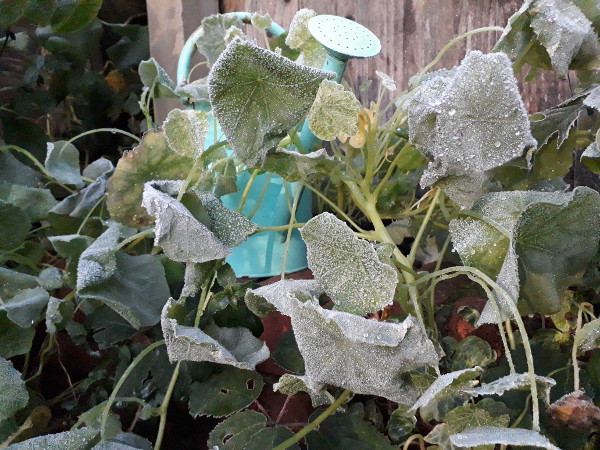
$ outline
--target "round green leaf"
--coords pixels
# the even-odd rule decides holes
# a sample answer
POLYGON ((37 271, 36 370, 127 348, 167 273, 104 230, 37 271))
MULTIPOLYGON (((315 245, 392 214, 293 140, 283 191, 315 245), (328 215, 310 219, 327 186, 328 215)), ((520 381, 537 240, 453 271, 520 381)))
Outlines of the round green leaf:
POLYGON ((21 373, 14 368, 12 363, 3 358, 0 358, 0 421, 10 418, 18 411, 27 405, 29 396, 24 382, 21 378, 21 373))
POLYGON ((24 210, 19 207, 0 200, 0 250, 11 250, 21 245, 27 236, 31 225, 29 216, 24 210))
POLYGON ((96 17, 102 5, 102 0, 76 0, 74 1, 62 2, 54 12, 51 21, 52 28, 59 33, 69 33, 79 30, 83 28, 96 17))

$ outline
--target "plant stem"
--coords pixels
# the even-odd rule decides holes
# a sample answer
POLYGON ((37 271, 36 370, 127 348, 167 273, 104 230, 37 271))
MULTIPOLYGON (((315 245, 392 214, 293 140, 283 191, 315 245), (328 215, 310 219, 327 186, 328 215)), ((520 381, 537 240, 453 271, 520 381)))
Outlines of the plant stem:
POLYGON ((275 447, 273 450, 284 450, 296 443, 305 436, 321 424, 326 419, 338 409, 350 395, 352 391, 346 390, 338 398, 338 399, 319 415, 315 420, 304 427, 293 436, 275 447))
POLYGON ((439 199, 442 192, 440 189, 436 189, 435 193, 422 223, 419 229, 411 248, 410 252, 408 256, 408 260, 410 263, 411 267, 414 263, 417 251, 426 228, 432 215, 433 211, 437 205, 439 199))
POLYGON ((289 224, 285 225, 269 227, 261 227, 256 230, 253 234, 256 234, 261 232, 274 231, 286 231, 289 229, 301 228, 306 224, 304 223, 292 223, 294 224, 289 224))
POLYGON ((142 142, 140 138, 126 131, 120 129, 114 128, 99 128, 97 129, 89 130, 81 133, 75 136, 68 140, 69 144, 80 138, 88 135, 100 132, 109 132, 112 134, 121 134, 131 138, 138 142, 142 142))
POLYGON ((251 188, 259 172, 259 169, 255 169, 252 173, 252 174, 246 185, 241 197, 240 202, 238 206, 237 211, 241 213, 243 209, 251 188))
POLYGON ((337 213, 342 217, 350 224, 360 233, 366 233, 366 231, 357 225, 350 217, 328 198, 309 184, 305 182, 304 186, 311 190, 312 192, 324 201, 337 213))
POLYGON ((104 196, 101 196, 100 198, 94 205, 86 215, 78 228, 76 234, 81 234, 82 231, 87 222, 90 218, 93 212, 101 203, 104 199, 104 196))
POLYGON ((166 422, 167 416, 167 412, 170 401, 178 378, 181 361, 178 361, 175 368, 167 389, 165 396, 161 405, 159 408, 160 416, 159 428, 156 439, 155 443, 154 450, 159 450, 162 444, 166 422))
POLYGON ((202 158, 196 158, 186 178, 182 184, 179 191, 177 196, 177 200, 180 201, 187 190, 201 163, 202 158))
POLYGON ((292 206, 290 210, 290 218, 289 220, 284 249, 282 257, 281 270, 281 281, 285 278, 287 258, 288 256, 291 239, 292 232, 293 230, 292 226, 296 220, 296 212, 299 200, 301 196, 303 191, 303 187, 298 185, 294 197, 292 206))
MULTIPOLYGON (((577 339, 574 339, 574 341, 571 354, 573 367, 574 379, 574 391, 578 391, 580 386, 580 381, 579 364, 577 358, 577 339)), ((576 337, 582 326, 583 305, 580 305, 578 310, 576 328, 575 333, 576 337)))
POLYGON ((136 244, 140 241, 153 234, 154 234, 154 229, 148 229, 143 231, 142 231, 128 238, 123 240, 117 247, 116 249, 117 251, 122 249, 132 243, 136 243, 136 244))
POLYGON ((111 407, 117 397, 119 391, 128 377, 143 358, 149 354, 156 348, 166 343, 163 339, 155 342, 143 350, 130 364, 120 378, 113 390, 102 413, 100 425, 100 431, 102 439, 105 439, 106 429, 106 424, 111 407))

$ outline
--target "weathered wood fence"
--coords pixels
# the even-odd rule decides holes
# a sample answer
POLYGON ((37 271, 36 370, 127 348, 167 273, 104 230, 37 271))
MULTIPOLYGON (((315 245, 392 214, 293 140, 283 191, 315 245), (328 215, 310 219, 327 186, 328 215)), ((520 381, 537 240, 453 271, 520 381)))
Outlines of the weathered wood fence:
MULTIPOLYGON (((522 2, 518 0, 220 0, 147 0, 149 16, 151 51, 153 55, 174 77, 179 50, 189 35, 199 24, 203 16, 217 12, 243 11, 269 13, 274 20, 285 28, 289 26, 293 16, 298 9, 309 8, 320 14, 334 14, 354 20, 372 30, 381 39, 382 51, 378 56, 365 60, 352 60, 348 67, 348 75, 355 86, 367 80, 376 78, 374 70, 380 70, 390 75, 402 90, 407 88, 408 80, 432 60, 446 43, 458 35, 479 27, 498 25, 503 27, 522 2)), ((532 83, 521 82, 521 91, 529 112, 542 110, 570 96, 568 81, 557 79, 551 72, 544 72, 532 83)), ((460 42, 446 53, 436 68, 451 67, 458 64, 468 50, 490 51, 499 35, 496 31, 471 36, 460 42)), ((373 95, 372 91, 363 95, 361 100, 367 100, 366 96, 373 95)))

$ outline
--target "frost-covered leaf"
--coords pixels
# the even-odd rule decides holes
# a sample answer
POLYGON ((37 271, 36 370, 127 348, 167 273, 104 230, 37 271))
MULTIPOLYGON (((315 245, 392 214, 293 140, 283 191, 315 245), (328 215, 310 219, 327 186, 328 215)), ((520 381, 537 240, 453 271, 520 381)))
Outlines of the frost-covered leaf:
POLYGON ((361 104, 356 98, 353 92, 345 90, 342 85, 334 81, 324 80, 319 87, 317 94, 308 114, 307 118, 309 126, 314 135, 320 139, 330 141, 337 136, 349 137, 354 135, 358 132, 358 128, 356 124, 358 120, 358 115, 362 108, 361 104))
POLYGON ((0 185, 0 199, 7 203, 15 205, 21 208, 30 218, 33 223, 47 217, 49 211, 58 203, 54 198, 49 189, 38 189, 17 184, 4 183, 0 185))
POLYGON ((96 428, 88 427, 36 437, 10 446, 10 450, 87 450, 99 432, 96 428))
POLYGON ((131 450, 135 449, 140 450, 152 450, 153 446, 147 439, 132 433, 120 433, 113 438, 108 440, 102 441, 93 447, 92 450, 131 450))
POLYGON ((152 182, 145 185, 142 204, 151 216, 156 217, 155 240, 155 245, 162 247, 166 255, 171 259, 177 261, 199 263, 224 258, 230 253, 230 249, 238 245, 248 237, 258 227, 247 219, 241 214, 226 207, 215 197, 211 194, 199 194, 197 198, 205 223, 201 223, 182 203, 168 195, 177 192, 181 184, 174 182, 152 182))
POLYGON ((495 362, 497 358, 497 355, 488 342, 476 336, 471 335, 461 340, 456 346, 452 355, 449 355, 451 359, 450 369, 454 371, 478 366, 485 367, 495 362))
POLYGON ((459 450, 464 449, 454 446, 450 441, 450 435, 447 423, 438 423, 424 438, 425 442, 435 445, 431 449, 442 450, 459 450))
POLYGON ((49 300, 49 295, 47 291, 40 288, 22 290, 9 300, 3 302, 0 306, 0 311, 5 311, 9 319, 16 324, 23 328, 28 328, 39 321, 42 312, 49 300))
MULTIPOLYGON (((306 438, 307 447, 312 450, 327 449, 348 449, 391 450, 397 447, 390 445, 389 440, 372 425, 361 418, 351 414, 338 413, 330 416, 320 424, 318 428, 307 435, 306 438)), ((322 411, 316 411, 309 420, 313 419, 322 411)))
POLYGON ((294 334, 293 329, 289 329, 282 335, 272 356, 277 365, 293 373, 304 373, 305 370, 304 361, 298 347, 294 334))
POLYGON ((226 39, 227 32, 231 27, 242 28, 244 23, 239 19, 235 13, 227 14, 215 14, 204 18, 201 23, 202 30, 196 42, 197 47, 199 52, 205 56, 210 67, 216 62, 218 58, 225 49, 227 44, 226 39))
MULTIPOLYGON (((331 384, 349 389, 357 393, 377 395, 405 404, 412 403, 418 394, 413 387, 399 378, 401 374, 425 365, 435 366, 439 359, 432 342, 425 336, 421 328, 411 316, 401 323, 380 322, 344 312, 328 310, 320 307, 317 300, 300 292, 303 287, 294 290, 294 281, 288 281, 289 292, 278 298, 271 300, 282 313, 290 316, 297 343, 305 363, 305 376, 301 379, 311 391, 319 391, 325 384, 331 384)), ((274 295, 279 289, 275 287, 267 292, 274 295)), ((252 295, 257 295, 258 290, 254 290, 252 295)))
POLYGON ((409 413, 427 405, 439 396, 447 394, 450 391, 454 391, 463 390, 466 384, 469 384, 471 380, 479 376, 481 369, 477 367, 452 372, 442 375, 435 380, 412 406, 409 410, 409 413))
POLYGON ((53 143, 47 143, 47 152, 44 165, 46 169, 57 181, 61 183, 74 185, 81 188, 84 184, 81 178, 79 160, 79 152, 74 145, 67 141, 58 141, 53 143))
POLYGON ((322 67, 324 61, 327 55, 325 48, 314 38, 308 29, 308 21, 312 18, 316 16, 316 12, 310 9, 304 8, 297 11, 290 24, 288 33, 284 43, 292 49, 300 50, 302 53, 297 62, 314 67, 322 67))
POLYGON ((493 426, 501 428, 508 427, 510 420, 510 409, 504 403, 495 401, 491 399, 485 399, 475 404, 471 403, 458 407, 447 413, 445 418, 448 425, 448 430, 450 434, 455 434, 471 428, 486 426, 493 426))
POLYGON ((188 84, 177 87, 176 91, 175 91, 180 98, 187 98, 190 103, 203 104, 210 108, 209 92, 208 89, 207 78, 202 78, 192 82, 188 84))
POLYGON ((0 250, 12 250, 22 245, 26 238, 31 227, 31 220, 28 214, 20 207, 0 200, 0 250))
POLYGON ((273 23, 272 19, 269 14, 266 14, 262 15, 258 13, 253 13, 251 17, 251 24, 255 27, 259 29, 265 29, 269 28, 272 24, 273 23))
POLYGON ((28 353, 31 348, 33 339, 35 335, 35 327, 22 328, 7 318, 6 312, 0 312, 0 356, 4 358, 11 358, 15 356, 28 353))
POLYGON ((591 91, 585 98, 583 102, 584 105, 588 107, 594 108, 596 111, 600 112, 600 86, 598 86, 591 90, 591 91))
POLYGON ((558 428, 567 428, 581 432, 589 430, 600 420, 600 409, 594 403, 592 399, 587 396, 580 389, 565 395, 549 406, 546 413, 549 415, 551 426, 558 428))
POLYGON ((63 316, 60 310, 60 307, 62 303, 62 299, 59 299, 54 297, 50 297, 48 301, 46 313, 46 318, 45 322, 48 333, 52 334, 56 334, 57 330, 55 325, 63 320, 63 316))
POLYGON ((27 406, 29 395, 26 388, 25 383, 21 377, 21 373, 15 369, 10 361, 0 357, 0 421, 10 418, 19 410, 27 406))
POLYGON ((100 157, 85 167, 81 174, 85 177, 95 180, 105 174, 110 173, 114 170, 114 166, 112 162, 104 157, 100 157))
POLYGON ((37 187, 41 178, 41 174, 20 161, 9 152, 0 152, 0 183, 16 184, 31 187, 37 187))
POLYGON ((132 256, 118 251, 117 247, 124 228, 115 223, 111 223, 108 229, 80 255, 77 271, 77 291, 80 298, 94 299, 103 302, 129 322, 135 328, 154 325, 159 321, 162 307, 169 296, 169 291, 163 266, 155 256, 149 255, 132 256))
POLYGON ((44 269, 39 273, 38 278, 38 282, 43 289, 50 291, 57 289, 63 286, 63 280, 61 271, 55 267, 49 267, 44 269))
POLYGON ((581 156, 581 161, 593 172, 597 174, 600 173, 600 129, 596 135, 595 141, 587 147, 581 156))
POLYGON ((299 392, 305 392, 310 394, 312 406, 316 407, 333 403, 335 399, 325 388, 321 387, 312 388, 311 380, 306 377, 290 374, 285 374, 280 377, 278 382, 273 385, 273 390, 289 396, 295 395, 299 392))
POLYGON ((189 406, 190 414, 194 417, 205 415, 216 417, 223 417, 228 416, 250 405, 260 394, 264 384, 262 376, 255 371, 243 370, 227 366, 221 371, 213 374, 205 381, 191 383, 189 394, 189 406))
POLYGON ((361 315, 375 312, 392 303, 398 279, 396 270, 388 264, 381 262, 373 245, 368 241, 355 237, 353 232, 345 223, 328 213, 323 213, 310 220, 301 229, 301 235, 307 246, 308 263, 316 279, 335 303, 335 309, 361 315))
POLYGON ((393 442, 401 442, 411 435, 416 425, 417 420, 414 414, 407 412, 408 408, 406 405, 399 405, 397 409, 393 411, 389 418, 386 428, 388 434, 393 442))
POLYGON ((536 144, 530 132, 529 121, 513 75, 509 59, 502 53, 483 54, 477 51, 470 51, 454 74, 446 72, 422 85, 409 106, 409 128, 411 142, 427 156, 432 159, 421 179, 421 185, 428 186, 437 183, 449 196, 463 207, 469 207, 480 194, 489 171, 522 154, 525 148, 536 144))
POLYGON ((66 269, 70 282, 74 284, 76 283, 78 261, 81 254, 94 240, 92 237, 76 234, 71 235, 53 236, 48 238, 54 249, 59 255, 66 259, 66 269))
POLYGON ((515 428, 502 428, 490 426, 485 426, 466 430, 457 434, 451 435, 450 439, 453 444, 462 447, 466 447, 470 448, 482 445, 491 445, 498 444, 516 446, 530 446, 542 448, 549 450, 561 450, 551 443, 548 439, 537 432, 531 430, 515 428))
POLYGON ((175 97, 177 96, 175 92, 176 86, 175 84, 166 71, 152 56, 150 59, 140 62, 138 69, 139 77, 146 88, 154 90, 153 94, 155 98, 162 97, 175 97))
POLYGON ((390 76, 383 72, 378 70, 376 70, 376 74, 380 79, 382 84, 387 90, 392 91, 396 90, 397 88, 395 81, 390 76))
POLYGON ((262 168, 266 171, 277 174, 289 182, 293 182, 306 180, 309 176, 314 174, 321 175, 326 175, 330 177, 336 177, 340 163, 338 159, 328 155, 325 149, 318 150, 305 154, 280 148, 278 148, 268 154, 262 168))
POLYGON ((93 208, 98 207, 100 200, 102 200, 105 194, 107 186, 107 181, 112 172, 108 171, 101 175, 91 184, 78 192, 68 196, 50 210, 50 218, 53 214, 60 215, 67 215, 71 217, 83 219, 91 213, 93 208))
MULTIPOLYGON (((529 374, 523 373, 519 374, 515 373, 500 378, 489 383, 486 383, 478 387, 461 389, 465 392, 475 396, 498 395, 503 395, 506 391, 518 389, 530 389, 531 384, 529 374)), ((550 389, 557 384, 553 378, 535 375, 539 395, 548 405, 550 402, 550 389)))
MULTIPOLYGON (((577 187, 573 192, 560 193, 517 191, 486 194, 472 207, 476 215, 453 220, 449 226, 455 248, 465 264, 479 268, 492 277, 497 277, 498 284, 508 291, 513 300, 522 299, 518 305, 521 311, 528 314, 534 313, 551 314, 561 311, 563 291, 581 277, 594 256, 600 235, 600 225, 597 220, 600 210, 600 197, 597 192, 585 187, 577 187)), ((488 302, 478 323, 496 323, 498 318, 492 303, 488 302)), ((511 309, 504 296, 496 295, 503 317, 510 317, 511 309)))
POLYGON ((170 111, 163 125, 163 129, 166 137, 167 142, 171 149, 180 155, 192 158, 198 158, 203 152, 205 148, 205 141, 209 126, 207 118, 207 113, 202 111, 173 109, 175 110, 170 111))
POLYGON ((574 345, 582 351, 589 351, 600 347, 600 319, 596 319, 587 323, 579 330, 575 336, 575 340, 574 345))
POLYGON ((151 224, 153 220, 142 206, 142 193, 146 182, 158 180, 181 180, 186 178, 190 169, 190 162, 189 158, 174 153, 169 147, 163 132, 149 131, 144 135, 142 142, 130 152, 126 152, 119 160, 114 173, 108 183, 106 199, 106 204, 112 219, 126 225, 134 227, 151 224))
POLYGON ((315 297, 319 297, 324 291, 320 284, 314 279, 300 280, 285 279, 278 282, 270 284, 254 289, 247 289, 245 296, 245 303, 252 312, 260 317, 264 317, 269 312, 276 309, 287 315, 290 315, 289 301, 286 300, 288 296, 295 293, 299 293, 303 296, 315 297))
POLYGON ((215 116, 238 158, 251 167, 263 162, 267 154, 307 113, 313 102, 320 84, 324 79, 332 77, 330 73, 297 64, 282 56, 259 47, 248 41, 235 39, 227 47, 213 67, 209 76, 210 99, 215 116))
POLYGON ((197 328, 179 325, 179 317, 185 313, 181 305, 170 299, 164 306, 161 318, 161 324, 166 343, 170 361, 194 361, 199 362, 206 361, 229 365, 242 369, 254 370, 255 366, 269 357, 269 351, 265 343, 254 337, 248 329, 240 327, 232 328, 221 328, 214 325, 209 326, 202 330, 197 328))

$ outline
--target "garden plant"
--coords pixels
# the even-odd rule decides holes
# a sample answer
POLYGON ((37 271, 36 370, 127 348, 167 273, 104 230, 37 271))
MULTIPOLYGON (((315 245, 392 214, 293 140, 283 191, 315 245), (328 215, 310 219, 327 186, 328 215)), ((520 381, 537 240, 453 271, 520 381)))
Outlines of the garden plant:
MULTIPOLYGON (((600 446, 600 271, 600 194, 589 186, 600 171, 600 9, 597 2, 585 0, 526 0, 505 27, 477 28, 455 38, 399 93, 394 80, 378 70, 377 98, 363 106, 348 83, 331 81, 334 74, 320 69, 327 52, 307 30, 315 11, 299 10, 283 36, 269 37, 270 16, 253 14, 246 24, 233 13, 205 17, 196 47, 211 70, 207 77, 176 85, 153 58, 140 62, 138 72, 144 90, 135 101, 144 122, 128 131, 112 127, 86 131, 67 140, 50 140, 43 159, 18 144, 0 146, 0 247, 3 266, 0 270, 0 449, 283 449, 500 448, 591 449, 600 446), (298 231, 306 244, 310 274, 285 274, 267 280, 240 278, 225 259, 249 235, 276 231, 285 243, 298 231), (241 212, 254 179, 265 172, 302 185, 286 202, 292 219, 285 226, 259 227, 241 212), (570 80, 573 97, 547 110, 527 115, 515 76, 533 84, 542 70, 570 80), (117 162, 101 157, 81 167, 78 140, 111 133, 125 136, 131 147, 117 162), (502 32, 492 52, 469 51, 457 67, 432 71, 449 47, 474 34, 502 32), (201 109, 173 110, 162 124, 153 121, 152 104, 157 97, 175 97, 201 109), (294 216, 301 195, 314 195, 314 217, 300 224, 294 216), (317 150, 303 148, 297 134, 305 120, 323 145, 317 150), (220 198, 238 191, 237 177, 248 175, 237 209, 226 208, 220 198), (259 30, 259 43, 243 33, 250 25, 259 30)), ((51 18, 55 31, 70 17, 89 22, 95 17, 83 1, 51 18)), ((55 2, 12 1, 29 15, 33 4, 55 2)), ((120 30, 132 40, 134 30, 120 30)))

